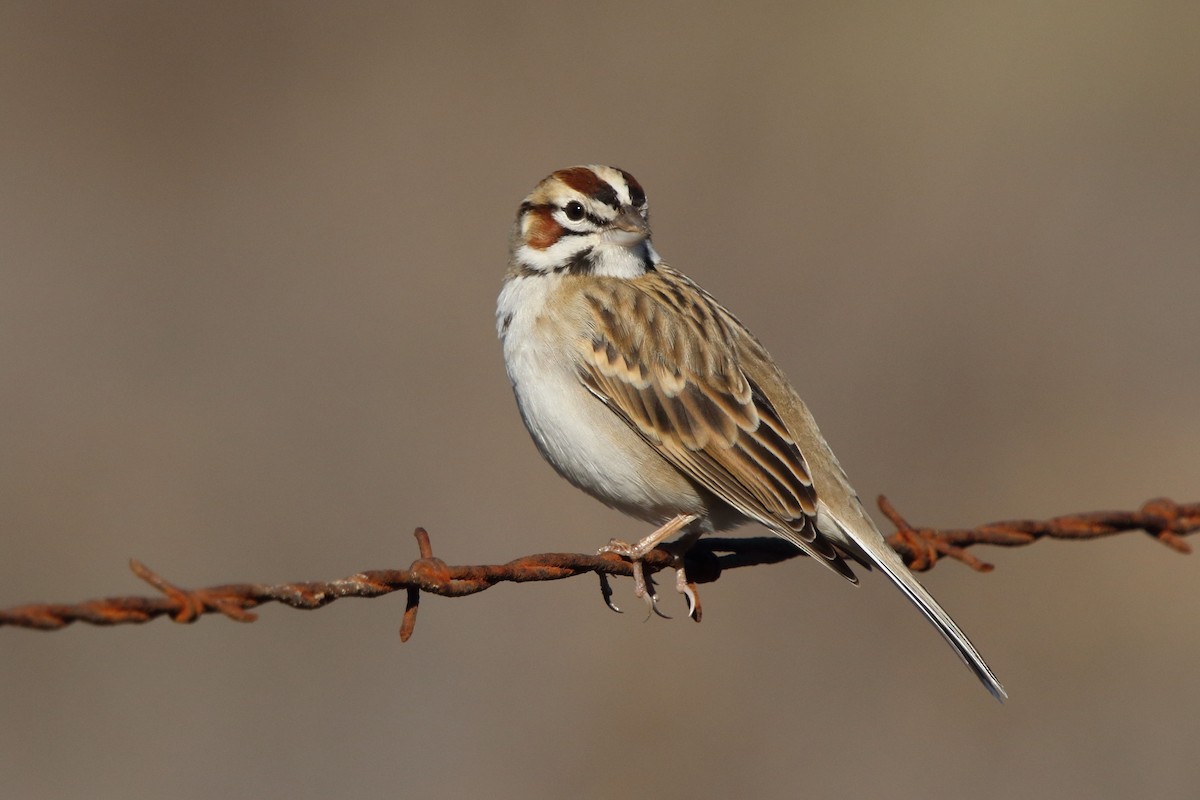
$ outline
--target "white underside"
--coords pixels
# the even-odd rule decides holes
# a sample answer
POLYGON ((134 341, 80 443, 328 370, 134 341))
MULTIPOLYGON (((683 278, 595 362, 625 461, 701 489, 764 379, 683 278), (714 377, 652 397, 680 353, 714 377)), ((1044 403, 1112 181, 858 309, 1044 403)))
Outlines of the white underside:
POLYGON ((582 384, 576 372, 574 340, 581 332, 570 330, 570 322, 563 319, 565 308, 554 314, 546 312, 563 279, 558 275, 512 277, 501 290, 497 312, 506 365, 523 419, 540 452, 563 477, 601 501, 638 518, 657 523, 686 512, 704 516, 708 513, 700 493, 622 420, 582 384), (511 314, 506 333, 502 321, 511 314))

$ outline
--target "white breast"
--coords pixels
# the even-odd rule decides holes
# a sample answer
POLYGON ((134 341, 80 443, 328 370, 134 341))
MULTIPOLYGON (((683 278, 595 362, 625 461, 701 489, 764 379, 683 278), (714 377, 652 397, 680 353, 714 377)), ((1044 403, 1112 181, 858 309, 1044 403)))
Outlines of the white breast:
POLYGON ((525 424, 542 455, 568 481, 609 505, 646 521, 659 522, 681 513, 704 513, 703 501, 692 483, 686 480, 623 421, 581 383, 577 375, 577 342, 586 334, 580 307, 572 303, 568 276, 550 274, 509 277, 498 300, 497 320, 508 373, 525 424))

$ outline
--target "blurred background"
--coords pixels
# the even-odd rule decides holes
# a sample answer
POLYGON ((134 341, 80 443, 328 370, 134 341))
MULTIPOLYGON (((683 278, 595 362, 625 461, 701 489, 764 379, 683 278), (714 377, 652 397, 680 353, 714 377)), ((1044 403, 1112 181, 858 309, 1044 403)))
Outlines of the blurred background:
MULTIPOLYGON (((0 15, 0 606, 148 592, 125 567, 134 556, 182 585, 332 578, 414 560, 413 526, 429 527, 436 554, 452 563, 492 563, 539 551, 584 551, 646 529, 573 490, 541 461, 518 419, 495 337, 493 311, 518 201, 550 170, 577 163, 617 163, 648 188, 658 251, 720 298, 764 340, 805 396, 864 499, 885 492, 913 522, 940 527, 1136 506, 1155 496, 1200 500, 1200 269, 1200 12, 1194 2, 655 4, 5 2, 0 15)), ((0 794, 9 798, 445 796, 534 797, 1193 797, 1200 773, 1193 749, 1200 730, 1200 562, 1133 534, 1110 540, 975 551, 999 568, 986 576, 946 562, 923 579, 988 657, 1013 699, 996 705, 901 595, 872 574, 857 591, 805 560, 732 573, 702 589, 705 623, 692 625, 670 591, 663 605, 676 619, 643 621, 626 580, 616 595, 633 613, 608 613, 592 579, 497 588, 469 599, 426 598, 414 639, 398 643, 403 597, 342 601, 315 614, 267 606, 258 621, 0 632, 0 794)))

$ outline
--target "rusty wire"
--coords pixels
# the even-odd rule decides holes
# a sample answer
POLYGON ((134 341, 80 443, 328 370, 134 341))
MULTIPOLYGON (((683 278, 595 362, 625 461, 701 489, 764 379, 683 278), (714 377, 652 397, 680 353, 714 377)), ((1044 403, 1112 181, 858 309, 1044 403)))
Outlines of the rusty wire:
MULTIPOLYGON (((530 555, 501 565, 451 566, 433 556, 428 533, 419 527, 415 532, 421 557, 405 570, 370 570, 332 581, 278 584, 230 584, 190 590, 177 587, 134 559, 129 563, 133 572, 160 592, 157 596, 128 596, 93 600, 75 604, 31 604, 0 611, 0 625, 42 630, 58 630, 74 622, 104 625, 145 622, 164 615, 179 623, 191 623, 204 614, 220 613, 236 621, 250 622, 258 618, 250 609, 273 601, 298 609, 317 609, 343 597, 376 597, 405 588, 407 603, 399 635, 404 642, 412 635, 421 591, 452 598, 477 593, 498 583, 556 580, 586 573, 630 576, 631 563, 611 553, 599 555, 556 553, 530 555)), ((1138 511, 1093 512, 1061 516, 1042 521, 1024 520, 998 522, 967 529, 916 528, 910 525, 882 495, 878 498, 880 509, 898 529, 887 541, 914 571, 930 570, 942 556, 957 560, 983 573, 993 568, 964 549, 980 543, 1008 547, 1028 545, 1043 537, 1075 540, 1096 538, 1141 530, 1179 553, 1192 552, 1184 537, 1200 530, 1200 503, 1178 504, 1164 497, 1146 502, 1138 511)), ((784 561, 802 553, 778 537, 730 538, 702 538, 684 557, 690 579, 700 583, 715 581, 724 569, 784 561)), ((658 548, 642 560, 647 574, 674 565, 676 557, 668 549, 658 548)))

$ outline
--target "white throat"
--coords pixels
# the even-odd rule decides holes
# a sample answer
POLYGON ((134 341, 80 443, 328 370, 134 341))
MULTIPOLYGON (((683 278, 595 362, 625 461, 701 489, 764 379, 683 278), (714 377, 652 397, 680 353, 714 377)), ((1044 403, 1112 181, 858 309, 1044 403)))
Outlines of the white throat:
POLYGON ((608 241, 602 233, 599 242, 593 247, 592 256, 594 266, 592 274, 599 276, 630 279, 639 277, 647 272, 647 264, 656 265, 659 259, 649 240, 643 240, 630 246, 608 241))

